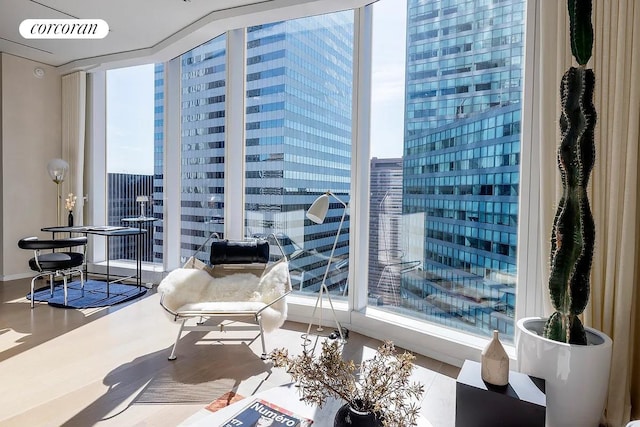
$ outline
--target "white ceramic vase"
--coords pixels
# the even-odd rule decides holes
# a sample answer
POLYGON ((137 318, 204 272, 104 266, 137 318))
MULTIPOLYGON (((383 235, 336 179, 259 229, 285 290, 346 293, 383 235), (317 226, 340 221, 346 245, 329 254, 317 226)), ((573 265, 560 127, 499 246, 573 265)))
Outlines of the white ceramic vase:
POLYGON ((580 426, 585 427, 597 427, 603 413, 608 386, 612 345, 612 341, 606 334, 591 328, 585 328, 589 345, 573 345, 546 339, 541 335, 547 319, 537 318, 523 318, 517 322, 516 339, 518 370, 523 373, 544 379, 546 383, 546 427, 580 426))
POLYGON ((508 385, 509 375, 509 358, 504 348, 499 340, 499 331, 494 330, 492 339, 483 350, 481 356, 481 374, 482 380, 491 385, 502 387, 508 385))

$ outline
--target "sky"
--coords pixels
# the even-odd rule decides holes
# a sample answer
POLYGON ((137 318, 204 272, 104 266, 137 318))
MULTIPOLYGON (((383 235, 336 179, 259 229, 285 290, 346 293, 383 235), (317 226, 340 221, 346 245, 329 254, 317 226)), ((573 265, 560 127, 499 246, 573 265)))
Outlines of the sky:
MULTIPOLYGON (((405 3, 397 0, 381 0, 373 5, 373 44, 372 64, 371 157, 385 158, 402 157, 404 113, 404 90, 406 7, 397 7, 405 3)), ((109 173, 153 174, 154 104, 154 64, 111 70, 107 74, 107 169, 109 173)))
POLYGON ((403 147, 404 119, 404 94, 406 43, 406 7, 397 7, 403 3, 396 0, 382 0, 373 5, 373 15, 372 82, 371 129, 371 157, 385 158, 402 157, 403 147), (375 31, 382 28, 388 31, 375 31))
POLYGON ((107 71, 107 172, 112 173, 121 173, 153 175, 154 147, 153 148, 154 131, 154 64, 149 64, 140 66, 107 71))

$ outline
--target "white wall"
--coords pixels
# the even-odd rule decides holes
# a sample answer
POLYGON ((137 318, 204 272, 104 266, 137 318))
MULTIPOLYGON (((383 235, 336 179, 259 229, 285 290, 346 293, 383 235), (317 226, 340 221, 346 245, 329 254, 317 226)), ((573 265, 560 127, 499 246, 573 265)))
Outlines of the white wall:
POLYGON ((29 235, 48 236, 40 231, 41 227, 56 224, 56 186, 49 177, 46 168, 49 160, 61 156, 61 77, 56 68, 0 52, 0 92, 1 96, 0 121, 0 140, 2 177, 0 199, 2 217, 2 248, 0 270, 0 280, 11 280, 31 275, 27 260, 32 256, 31 252, 19 249, 16 242, 21 238, 29 235), (33 71, 37 66, 45 71, 43 78, 37 78, 33 71))

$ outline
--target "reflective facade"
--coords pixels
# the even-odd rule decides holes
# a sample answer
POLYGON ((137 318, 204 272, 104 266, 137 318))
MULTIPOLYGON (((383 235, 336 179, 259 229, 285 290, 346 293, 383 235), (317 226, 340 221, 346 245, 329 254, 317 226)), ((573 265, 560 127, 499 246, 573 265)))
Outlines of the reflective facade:
MULTIPOLYGON (((498 328, 506 338, 512 336, 515 299, 520 148, 520 100, 522 89, 524 0, 406 0, 406 59, 402 65, 404 87, 403 158, 375 159, 371 166, 369 303, 414 317, 431 320, 484 336, 498 328)), ((344 206, 333 198, 325 222, 317 225, 304 217, 307 209, 318 195, 330 190, 345 202, 349 202, 351 167, 354 12, 346 12, 262 25, 246 28, 245 157, 245 189, 245 208, 245 237, 268 236, 273 232, 291 260, 295 290, 314 292, 319 288, 340 222, 344 206)), ((180 56, 181 95, 181 261, 192 255, 212 231, 224 232, 226 80, 226 41, 223 35, 180 56)), ((156 67, 154 215, 162 217, 164 87, 162 66, 156 67)), ((330 291, 345 295, 347 290, 349 221, 348 208, 327 283, 330 291)), ((162 226, 156 227, 155 260, 162 259, 162 226)), ((378 37, 400 37, 392 27, 374 27, 378 37)))
MULTIPOLYGON (((264 237, 274 233, 290 259, 296 290, 315 291, 319 288, 344 208, 333 199, 324 224, 315 224, 305 218, 306 210, 317 197, 329 189, 347 203, 350 190, 352 81, 353 75, 353 11, 249 27, 246 32, 245 201, 245 237, 264 237)), ((225 103, 226 39, 223 35, 184 54, 181 58, 181 262, 190 257, 212 231, 223 236, 224 224, 225 103)), ((333 269, 327 280, 328 287, 336 292, 345 290, 347 273, 344 263, 348 253, 349 224, 347 215, 336 250, 333 269)), ((162 173, 162 131, 160 126, 156 132, 158 176, 162 173)), ((157 124, 161 125, 162 95, 157 84, 157 124)), ((280 253, 271 237, 273 254, 280 253)), ((156 82, 163 76, 157 67, 156 82)))
POLYGON ((408 0, 407 31, 407 61, 405 133, 407 139, 468 116, 520 101, 522 89, 522 70, 524 27, 524 0, 408 0))
MULTIPOLYGON (((305 212, 317 197, 329 189, 345 202, 349 201, 351 165, 353 51, 353 12, 349 11, 257 26, 247 28, 246 122, 245 209, 246 236, 276 235, 289 257, 294 279, 294 289, 313 292, 319 289, 344 209, 337 201, 331 198, 329 212, 323 224, 316 224, 306 219, 305 212)), ((330 291, 343 292, 346 287, 349 223, 347 216, 340 234, 327 284, 330 291)), ((273 246, 272 253, 280 252, 273 246)))
MULTIPOLYGON (((214 231, 224 238, 224 190, 226 71, 226 35, 222 35, 181 55, 181 170, 181 263, 187 260, 214 231)), ((207 253, 200 254, 206 259, 207 253)))
POLYGON ((401 274, 401 304, 387 304, 390 309, 480 335, 489 335, 493 329, 499 329, 506 340, 513 339, 514 321, 520 151, 520 103, 522 88, 524 1, 520 0, 436 0, 432 1, 408 0, 402 207, 402 231, 405 250, 403 261, 420 261, 419 267, 401 274))
POLYGON ((164 107, 165 103, 164 73, 165 65, 161 63, 155 65, 154 70, 154 160, 153 170, 154 170, 152 195, 151 200, 153 217, 158 218, 158 221, 154 222, 153 235, 153 262, 157 263, 161 263, 163 259, 164 226, 163 221, 164 214, 163 210, 164 190, 164 133, 165 111, 164 107))
MULTIPOLYGON (((152 187, 152 176, 148 175, 117 173, 108 173, 107 177, 108 193, 107 219, 108 225, 117 226, 127 226, 138 227, 138 224, 121 221, 125 218, 134 218, 141 215, 141 206, 135 202, 137 196, 147 195, 151 201, 152 187)), ((109 239, 109 260, 136 260, 136 239, 132 238, 123 238, 109 239)), ((140 239, 141 247, 141 260, 147 262, 152 261, 152 226, 144 223, 141 227, 146 230, 146 234, 140 239)), ((151 211, 149 204, 145 204, 144 215, 150 215, 151 211)))

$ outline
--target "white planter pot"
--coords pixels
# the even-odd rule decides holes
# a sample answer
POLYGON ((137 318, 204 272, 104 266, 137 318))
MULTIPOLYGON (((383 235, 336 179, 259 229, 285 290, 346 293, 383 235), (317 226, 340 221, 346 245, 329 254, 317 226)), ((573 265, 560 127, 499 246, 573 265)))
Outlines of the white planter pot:
POLYGON ((522 319, 517 322, 516 339, 518 370, 523 373, 544 379, 546 383, 546 427, 578 426, 589 427, 597 427, 603 412, 608 386, 612 345, 612 341, 606 334, 591 328, 585 328, 589 345, 585 346, 565 344, 544 338, 542 334, 546 319, 536 317, 522 319))

